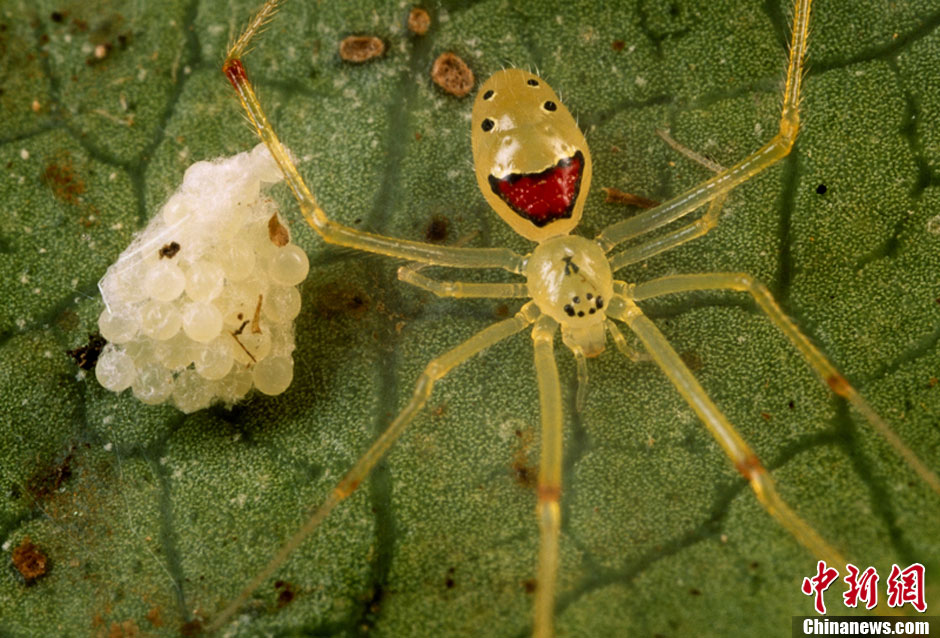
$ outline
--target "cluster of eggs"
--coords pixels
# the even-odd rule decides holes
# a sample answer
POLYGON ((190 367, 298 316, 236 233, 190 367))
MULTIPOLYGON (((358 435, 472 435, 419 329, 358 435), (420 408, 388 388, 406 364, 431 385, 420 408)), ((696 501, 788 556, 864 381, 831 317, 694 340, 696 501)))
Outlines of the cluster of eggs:
POLYGON ((219 401, 232 404, 254 388, 273 396, 286 390, 293 378, 294 320, 299 313, 301 301, 297 286, 305 279, 309 266, 305 252, 293 243, 271 200, 262 195, 261 186, 282 180, 281 172, 263 143, 254 149, 228 158, 195 163, 187 169, 180 189, 167 201, 160 212, 108 270, 99 285, 106 306, 97 324, 107 342, 96 364, 96 377, 103 387, 118 393, 130 387, 135 397, 148 405, 170 401, 187 414, 219 401))

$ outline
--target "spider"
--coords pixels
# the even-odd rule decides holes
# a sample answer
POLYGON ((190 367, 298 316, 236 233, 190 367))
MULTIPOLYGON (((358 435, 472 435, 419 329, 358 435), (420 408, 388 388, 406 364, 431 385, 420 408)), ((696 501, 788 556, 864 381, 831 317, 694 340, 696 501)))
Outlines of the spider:
POLYGON ((587 382, 587 359, 603 354, 609 336, 618 350, 633 358, 641 357, 629 348, 618 324, 625 324, 642 343, 645 353, 666 375, 746 480, 765 511, 814 555, 836 565, 846 560, 780 498, 769 473, 638 304, 646 299, 703 289, 746 292, 832 391, 849 402, 934 491, 940 492, 940 482, 785 314, 764 285, 744 273, 702 273, 666 276, 637 284, 615 279, 615 272, 707 234, 716 225, 723 202, 731 190, 789 154, 799 130, 799 104, 811 0, 796 0, 779 132, 760 149, 684 193, 646 211, 610 225, 593 239, 571 234, 580 222, 592 174, 591 156, 584 137, 570 113, 542 77, 520 69, 498 71, 478 89, 472 113, 472 143, 476 180, 488 204, 514 231, 537 245, 525 256, 504 248, 448 247, 376 235, 351 228, 330 219, 318 205, 264 113, 241 60, 252 39, 275 14, 280 0, 268 0, 229 50, 222 70, 237 92, 248 118, 279 164, 307 222, 329 243, 412 262, 398 270, 400 280, 442 297, 528 299, 515 315, 488 327, 429 362, 415 386, 411 400, 294 535, 207 628, 210 632, 222 627, 249 597, 368 475, 427 402, 435 384, 457 366, 503 340, 528 330, 532 339, 540 405, 541 435, 536 508, 539 534, 533 613, 533 636, 552 636, 561 523, 563 409, 554 345, 557 334, 576 360, 580 405, 587 382), (422 266, 500 269, 524 278, 518 282, 488 283, 436 280, 419 272, 422 266), (702 218, 616 252, 617 247, 682 218, 706 205, 702 218))

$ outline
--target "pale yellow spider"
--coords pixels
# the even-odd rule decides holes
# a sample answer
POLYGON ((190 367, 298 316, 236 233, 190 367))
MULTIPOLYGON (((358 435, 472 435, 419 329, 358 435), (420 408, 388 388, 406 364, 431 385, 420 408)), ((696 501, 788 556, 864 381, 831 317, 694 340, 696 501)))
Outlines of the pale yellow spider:
POLYGON ((539 637, 551 637, 559 550, 563 423, 559 377, 554 357, 554 338, 560 328, 562 340, 575 356, 580 388, 588 381, 586 360, 605 351, 608 333, 621 351, 633 356, 615 320, 627 325, 713 435, 738 471, 748 480, 760 504, 811 553, 835 566, 847 562, 781 499, 759 459, 701 387, 680 357, 636 304, 642 300, 678 292, 719 289, 747 292, 829 387, 852 404, 934 491, 940 492, 940 480, 914 455, 779 307, 765 287, 744 273, 711 273, 668 276, 637 284, 614 279, 616 271, 703 235, 717 224, 719 208, 731 190, 788 154, 798 133, 800 88, 808 32, 810 0, 796 0, 790 54, 779 133, 757 151, 690 190, 650 210, 611 225, 592 240, 570 234, 580 221, 591 179, 591 157, 582 132, 552 89, 539 76, 517 69, 500 70, 478 89, 472 117, 472 144, 477 181, 489 205, 517 232, 538 245, 524 257, 508 249, 446 247, 374 235, 329 220, 305 184, 265 115, 240 60, 252 38, 273 15, 279 0, 268 0, 229 51, 223 70, 237 92, 252 124, 281 167, 308 223, 328 242, 436 267, 504 269, 525 279, 516 283, 478 283, 438 281, 421 274, 416 266, 399 268, 400 279, 444 297, 529 298, 515 316, 490 326, 429 363, 418 380, 411 401, 338 484, 326 500, 233 601, 206 626, 209 631, 221 628, 248 598, 319 525, 335 506, 352 494, 428 400, 435 382, 456 366, 498 342, 531 327, 542 423, 536 510, 540 532, 532 633, 539 637), (684 217, 707 203, 707 213, 697 221, 615 253, 616 246, 684 217))

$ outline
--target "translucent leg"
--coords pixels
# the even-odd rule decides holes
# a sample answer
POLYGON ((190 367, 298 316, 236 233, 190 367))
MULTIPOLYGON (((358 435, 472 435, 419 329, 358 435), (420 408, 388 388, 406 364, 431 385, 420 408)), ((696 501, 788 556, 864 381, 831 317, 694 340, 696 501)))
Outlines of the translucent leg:
POLYGON ((579 413, 582 411, 587 398, 589 377, 587 368, 586 357, 582 348, 571 348, 575 358, 577 371, 577 382, 576 409, 579 413))
POLYGON ((758 500, 767 511, 802 544, 816 556, 832 564, 845 564, 845 560, 808 524, 799 517, 780 497, 770 476, 756 455, 713 402, 659 330, 642 312, 631 299, 616 295, 608 310, 608 316, 625 322, 638 336, 654 360, 705 425, 737 469, 748 481, 758 500))
POLYGON ((637 351, 629 346, 625 338, 615 323, 608 319, 606 325, 619 351, 634 362, 647 361, 651 360, 650 356, 646 353, 637 351))
POLYGON ((811 0, 797 0, 794 13, 793 29, 782 113, 779 132, 766 144, 740 162, 697 186, 655 208, 611 225, 597 236, 596 241, 607 251, 626 240, 667 224, 695 210, 705 203, 728 192, 787 155, 796 139, 799 127, 799 112, 800 90, 803 71, 803 61, 806 51, 811 0))
POLYGON ((642 261, 658 254, 669 250, 706 234, 717 225, 721 209, 728 194, 723 194, 712 200, 705 214, 695 221, 677 230, 625 250, 617 254, 610 259, 611 269, 614 273, 625 266, 642 261))
POLYGON ((268 0, 229 50, 223 66, 223 71, 237 92, 250 121, 280 167, 307 221, 327 242, 367 251, 429 264, 464 268, 483 267, 500 268, 517 273, 521 273, 523 259, 511 250, 502 248, 463 248, 442 246, 382 236, 357 230, 335 222, 327 217, 298 173, 289 154, 277 137, 260 104, 240 59, 253 37, 270 21, 281 0, 268 0))
POLYGON ((533 638, 550 638, 553 634, 553 622, 555 587, 558 565, 559 541, 561 517, 559 504, 561 488, 563 424, 559 375, 553 352, 553 342, 558 323, 546 316, 542 316, 533 328, 534 354, 540 399, 541 437, 537 514, 540 532, 534 612, 533 638))
POLYGON ((480 283, 445 281, 436 280, 419 273, 422 264, 409 264, 398 268, 398 278, 402 281, 428 291, 440 297, 467 298, 529 298, 527 287, 524 282, 514 283, 480 283))
POLYGON ((637 300, 673 293, 714 289, 725 289, 749 293, 775 326, 782 331, 831 390, 848 401, 895 450, 932 490, 940 494, 940 480, 897 435, 893 430, 871 407, 864 399, 786 315, 764 285, 754 280, 750 275, 743 273, 708 273, 670 276, 635 285, 630 296, 637 300))
POLYGON ((299 530, 289 538, 270 561, 250 582, 242 591, 206 628, 207 632, 215 631, 224 625, 255 590, 281 566, 295 549, 315 530, 335 506, 347 498, 367 476, 425 404, 436 381, 442 378, 452 369, 483 350, 510 336, 519 332, 538 318, 539 313, 535 305, 529 302, 514 317, 495 324, 479 332, 462 343, 429 363, 416 384, 412 399, 386 430, 380 436, 332 491, 325 501, 310 517, 299 530))

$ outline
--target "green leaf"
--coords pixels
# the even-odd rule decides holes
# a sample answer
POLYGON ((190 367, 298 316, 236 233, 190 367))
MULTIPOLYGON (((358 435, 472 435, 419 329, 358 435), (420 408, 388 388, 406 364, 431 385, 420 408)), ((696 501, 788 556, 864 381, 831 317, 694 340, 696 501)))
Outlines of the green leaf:
MULTIPOLYGON (((227 44, 250 17, 254 3, 200 2, 5 3, 0 9, 0 202, 0 428, 0 540, 8 566, 0 577, 0 636, 175 636, 219 612, 326 495, 407 400, 425 363, 520 307, 517 301, 437 299, 397 282, 394 261, 325 245, 304 222, 285 188, 273 190, 312 266, 298 320, 295 380, 288 393, 186 416, 105 391, 66 354, 86 342, 102 308, 96 281, 177 185, 191 162, 247 150, 257 142, 219 68, 227 44), (48 573, 26 586, 8 561, 27 535, 47 558, 48 573)), ((418 38, 404 28, 408 5, 356 2, 286 3, 245 61, 266 109, 328 215, 349 225, 403 238, 531 250, 488 209, 476 189, 467 130, 472 99, 447 96, 430 81, 431 62, 449 50, 466 60, 480 81, 504 65, 537 68, 580 120, 593 151, 595 175, 580 233, 588 237, 633 211, 603 202, 603 185, 662 200, 706 178, 709 172, 669 149, 655 133, 666 128, 682 144, 728 166, 770 139, 777 127, 789 30, 789 2, 699 1, 459 3, 431 6, 432 30, 418 38), (375 34, 389 45, 384 57, 359 66, 340 61, 337 43, 348 34, 375 34)), ((732 192, 717 228, 705 237, 621 272, 629 282, 684 272, 744 271, 767 283, 788 312, 931 468, 940 469, 940 303, 940 87, 936 79, 940 15, 930 0, 895 3, 820 0, 814 9, 801 135, 791 156, 732 192)), ((526 636, 530 631, 538 532, 534 514, 539 422, 530 340, 524 333, 493 347, 440 381, 428 405, 377 470, 244 606, 226 635, 526 636)), ((556 620, 558 636, 651 635, 674 636, 789 635, 791 616, 813 613, 799 583, 815 573, 815 559, 760 508, 747 485, 658 369, 609 351, 589 362, 590 394, 584 411, 574 412, 575 371, 571 355, 556 343, 566 406, 563 526, 556 620)), ((785 500, 858 566, 877 566, 882 597, 890 565, 926 564, 929 609, 940 607, 940 500, 844 402, 834 397, 750 301, 729 293, 702 293, 642 304, 771 471, 785 500)), ((434 277, 491 280, 502 275, 436 269, 434 277)), ((844 613, 837 582, 826 596, 829 609, 844 613)))

